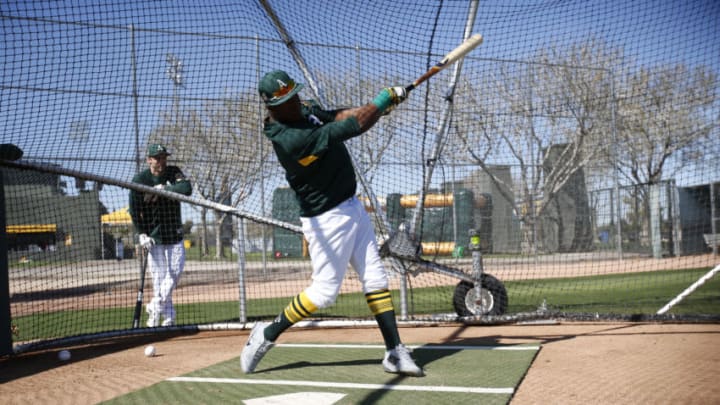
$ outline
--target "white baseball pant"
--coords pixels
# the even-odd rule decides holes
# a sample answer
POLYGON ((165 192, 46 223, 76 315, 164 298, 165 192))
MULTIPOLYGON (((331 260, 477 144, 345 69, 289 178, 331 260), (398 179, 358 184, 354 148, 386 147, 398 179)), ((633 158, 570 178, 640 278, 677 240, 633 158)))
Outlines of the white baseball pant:
POLYGON ((319 308, 324 308, 334 303, 339 291, 349 264, 355 269, 362 284, 364 293, 388 288, 388 277, 378 252, 373 225, 363 205, 356 197, 352 197, 331 210, 314 217, 301 217, 302 230, 307 241, 313 269, 311 285, 305 290, 308 299, 319 308))
POLYGON ((175 310, 173 305, 172 296, 174 290, 184 269, 185 259, 185 252, 183 241, 173 244, 156 244, 151 247, 148 252, 148 268, 152 275, 153 287, 153 298, 147 306, 148 311, 152 311, 162 316, 166 319, 175 320, 175 310))

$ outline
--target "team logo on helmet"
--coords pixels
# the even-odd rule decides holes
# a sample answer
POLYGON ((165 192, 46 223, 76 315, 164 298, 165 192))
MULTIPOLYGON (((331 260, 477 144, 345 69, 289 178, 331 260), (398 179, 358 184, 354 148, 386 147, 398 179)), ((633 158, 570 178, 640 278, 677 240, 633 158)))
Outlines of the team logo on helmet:
POLYGON ((302 84, 296 82, 283 71, 279 70, 275 70, 265 75, 261 80, 258 86, 258 89, 261 97, 268 106, 276 106, 285 102, 291 98, 303 88, 302 84))
POLYGON ((287 83, 280 79, 276 79, 277 84, 279 88, 273 92, 271 100, 277 100, 285 96, 296 88, 296 84, 291 78, 287 83))

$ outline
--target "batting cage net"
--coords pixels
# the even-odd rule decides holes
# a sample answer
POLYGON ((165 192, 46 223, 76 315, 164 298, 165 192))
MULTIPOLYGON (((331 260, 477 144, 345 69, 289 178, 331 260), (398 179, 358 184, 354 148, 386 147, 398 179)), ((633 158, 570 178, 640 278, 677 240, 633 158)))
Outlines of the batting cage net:
MULTIPOLYGON (((553 318, 585 319, 717 320, 720 315, 719 245, 720 241, 720 58, 720 3, 711 1, 348 1, 270 0, 149 2, 127 1, 3 1, 0 7, 3 43, 0 111, 2 192, 2 297, 4 350, 22 351, 61 339, 156 330, 145 308, 164 287, 156 264, 146 262, 132 218, 131 192, 143 202, 162 201, 176 232, 167 245, 183 250, 172 264, 174 316, 162 324, 176 328, 227 328, 274 317, 309 284, 312 268, 300 227, 299 207, 262 127, 266 111, 256 89, 264 73, 280 68, 305 87, 299 95, 331 110, 366 104, 385 86, 408 86, 431 68, 444 68, 410 92, 408 100, 382 118, 369 132, 348 141, 359 184, 357 193, 374 222, 398 317, 403 321, 488 323, 553 318), (192 186, 191 193, 139 183, 132 179, 148 167, 148 146, 160 143, 169 152, 168 165, 177 167, 192 186), (484 42, 454 64, 442 66, 443 57, 473 34, 481 34, 484 42)), ((349 269, 335 304, 314 314, 309 321, 372 321, 357 275, 349 269)))

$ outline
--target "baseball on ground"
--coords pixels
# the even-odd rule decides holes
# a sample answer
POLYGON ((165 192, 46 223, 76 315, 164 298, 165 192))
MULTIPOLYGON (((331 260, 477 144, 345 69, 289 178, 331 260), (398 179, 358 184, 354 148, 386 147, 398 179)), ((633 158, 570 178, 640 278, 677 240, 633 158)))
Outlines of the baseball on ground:
POLYGON ((64 361, 66 361, 70 359, 71 358, 71 354, 70 351, 66 350, 61 350, 58 354, 58 356, 59 360, 64 361))
POLYGON ((145 348, 144 352, 146 357, 151 357, 155 356, 156 352, 156 350, 154 346, 152 345, 150 345, 145 348))

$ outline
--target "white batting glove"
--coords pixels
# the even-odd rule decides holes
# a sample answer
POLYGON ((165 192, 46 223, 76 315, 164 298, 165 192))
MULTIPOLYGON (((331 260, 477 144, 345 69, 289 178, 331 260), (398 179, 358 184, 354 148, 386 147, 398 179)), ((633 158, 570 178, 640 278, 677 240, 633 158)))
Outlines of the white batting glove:
POLYGON ((408 93, 404 87, 400 86, 396 86, 390 87, 384 89, 390 94, 391 104, 383 111, 382 115, 387 115, 395 109, 395 107, 407 99, 408 93))
POLYGON ((149 249, 155 244, 155 242, 153 238, 148 236, 147 234, 143 233, 138 236, 138 240, 139 244, 142 248, 149 249))
POLYGON ((164 190, 165 189, 165 185, 161 184, 157 184, 159 185, 155 185, 153 188, 161 190, 164 190))
POLYGON ((392 103, 396 106, 406 100, 408 96, 407 90, 402 86, 396 86, 387 88, 391 96, 392 103))

